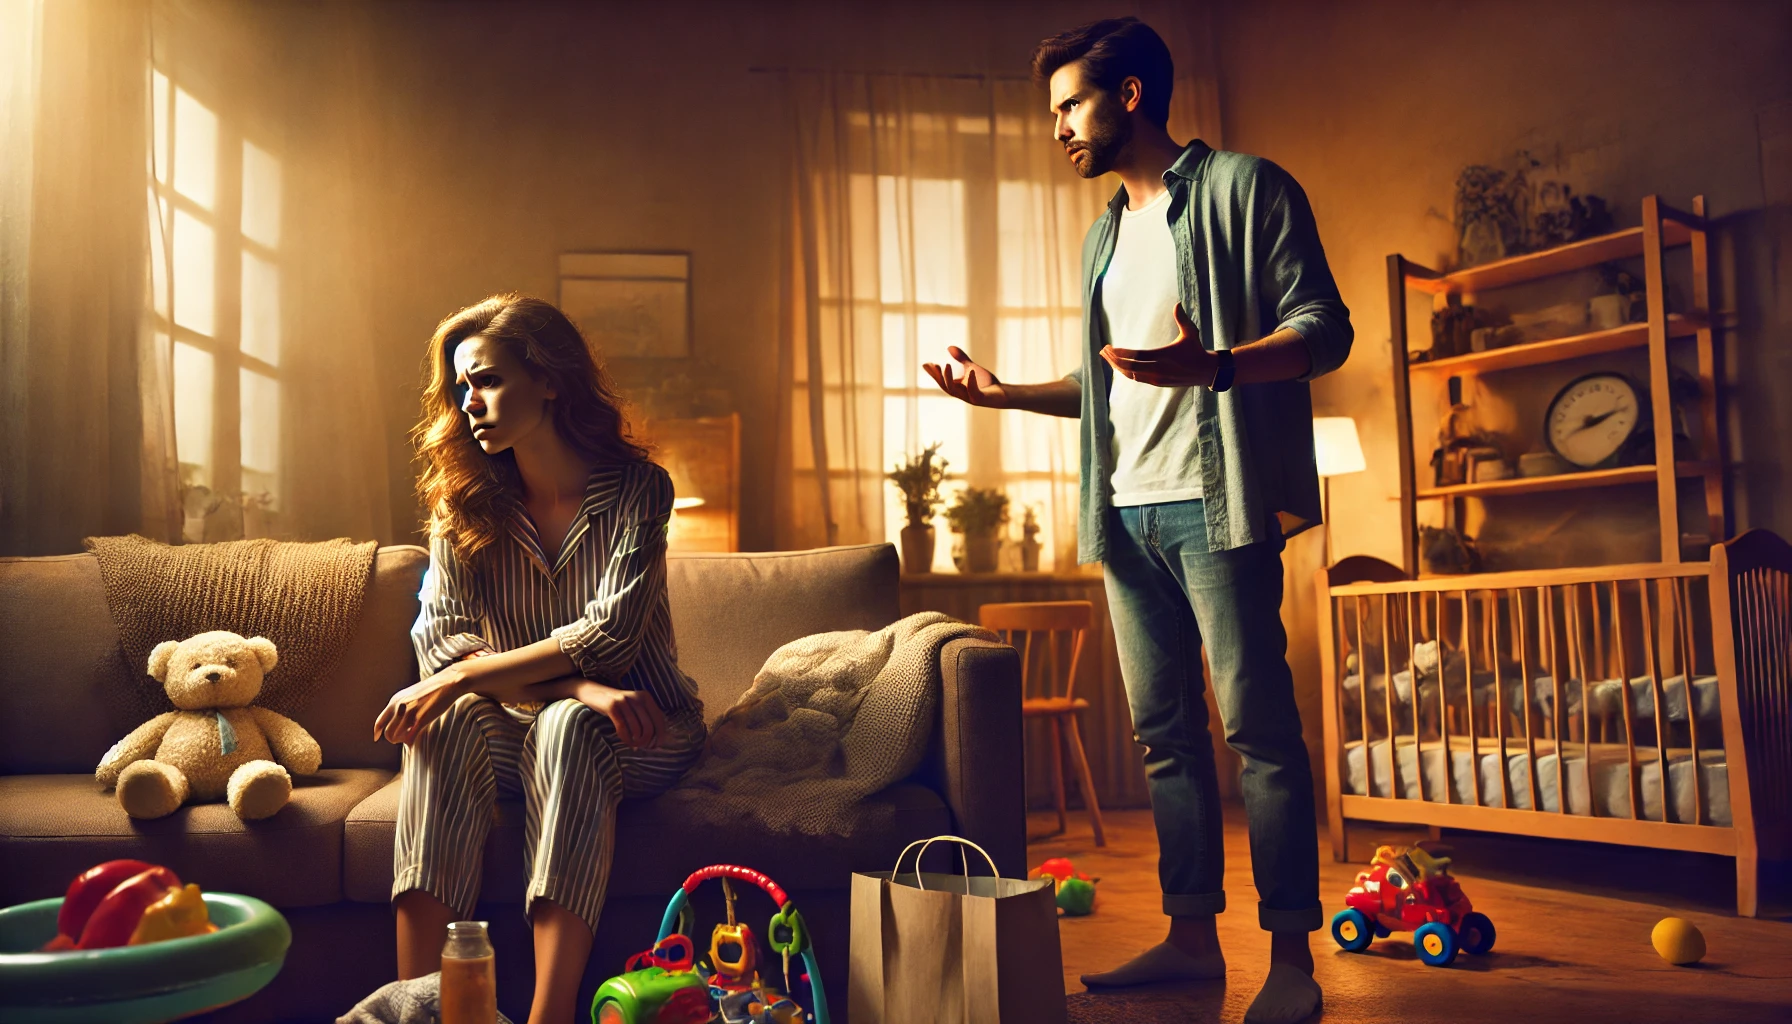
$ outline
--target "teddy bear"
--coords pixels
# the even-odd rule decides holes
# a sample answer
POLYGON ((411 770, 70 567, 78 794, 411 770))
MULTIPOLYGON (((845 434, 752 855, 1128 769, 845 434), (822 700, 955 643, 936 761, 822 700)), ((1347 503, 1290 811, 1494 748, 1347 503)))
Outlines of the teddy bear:
POLYGON ((136 728, 106 752, 95 773, 102 786, 115 787, 120 805, 132 818, 151 819, 166 816, 188 801, 226 800, 242 821, 264 819, 276 813, 289 801, 292 785, 290 772, 306 776, 319 770, 322 748, 302 726, 283 715, 252 703, 278 659, 275 643, 263 637, 247 638, 229 631, 210 631, 183 640, 158 643, 149 656, 148 673, 161 683, 178 710, 163 713, 136 728))

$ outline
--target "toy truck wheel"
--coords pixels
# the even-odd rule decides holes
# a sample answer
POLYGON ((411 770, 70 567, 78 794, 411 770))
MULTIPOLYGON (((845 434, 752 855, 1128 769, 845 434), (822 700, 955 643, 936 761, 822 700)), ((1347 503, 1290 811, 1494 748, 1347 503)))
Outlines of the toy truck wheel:
POLYGON ((603 1001, 596 1009, 593 1015, 593 1024, 635 1024, 631 1016, 618 1001, 612 999, 603 1001))
POLYGON ((1418 927, 1414 933, 1414 946, 1421 960, 1428 965, 1440 967, 1449 965, 1457 955, 1459 944, 1456 933, 1446 924, 1439 922, 1429 922, 1418 927))
POLYGON ((1493 948, 1496 937, 1496 930, 1490 919, 1478 912, 1471 912, 1463 917, 1457 930, 1462 949, 1473 955, 1483 955, 1493 948))
POLYGON ((1331 932, 1334 939, 1341 948, 1349 952, 1360 952, 1366 949, 1374 939, 1374 928, 1362 912, 1353 908, 1342 910, 1331 921, 1331 932))

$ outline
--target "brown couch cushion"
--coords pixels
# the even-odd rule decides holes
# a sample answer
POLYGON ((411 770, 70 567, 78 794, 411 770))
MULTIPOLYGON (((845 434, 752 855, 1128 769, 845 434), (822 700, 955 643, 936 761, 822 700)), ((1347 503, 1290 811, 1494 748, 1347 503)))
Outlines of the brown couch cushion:
POLYGON ((770 654, 792 640, 826 631, 882 628, 899 619, 899 564, 895 548, 887 543, 796 552, 676 555, 669 558, 669 597, 681 668, 697 682, 711 722, 744 693, 770 654))
MULTIPOLYGON (((782 838, 763 833, 733 834, 698 827, 677 817, 672 805, 662 800, 629 800, 620 805, 610 896, 669 896, 693 870, 712 863, 729 862, 752 866, 792 889, 847 888, 852 870, 887 870, 906 843, 950 830, 950 815, 938 794, 923 785, 903 783, 875 795, 866 803, 885 803, 894 809, 891 827, 832 841, 782 838)), ((345 824, 344 891, 349 900, 384 903, 390 898, 395 824, 401 778, 397 778, 355 808, 345 824)), ((520 902, 523 889, 523 807, 519 801, 500 801, 496 824, 486 838, 481 899, 496 902, 520 902)))
MULTIPOLYGON (((118 696, 126 688, 157 685, 143 667, 125 664, 93 555, 0 558, 0 692, 0 774, 91 772, 109 747, 140 723, 125 710, 133 703, 118 696)), ((339 663, 309 705, 296 718, 320 742, 326 767, 398 769, 398 748, 371 739, 371 725, 390 693, 415 680, 418 673, 408 631, 419 610, 417 598, 428 553, 416 546, 388 546, 378 552, 370 590, 363 603, 362 618, 339 663)))
POLYGON ((0 777, 0 834, 0 905, 62 895, 74 875, 92 865, 124 856, 163 864, 206 890, 235 892, 258 897, 280 907, 322 905, 342 899, 343 823, 349 812, 393 778, 390 772, 370 769, 329 769, 309 777, 296 778, 291 802, 271 819, 244 823, 224 804, 192 804, 161 820, 133 821, 122 811, 113 792, 101 789, 91 774, 0 777))
POLYGON ((65 772, 92 772, 109 747, 140 723, 126 710, 134 704, 124 696, 132 686, 156 685, 141 666, 126 666, 104 597, 96 558, 84 555, 0 558, 0 733, 0 775, 65 772))
POLYGON ((400 746, 372 739, 372 725, 391 694, 418 679, 418 668, 409 632, 419 613, 418 595, 428 562, 427 550, 414 546, 389 546, 380 548, 359 624, 329 679, 322 680, 316 698, 295 718, 316 738, 323 750, 323 764, 333 768, 377 768, 396 772, 400 762, 400 746))

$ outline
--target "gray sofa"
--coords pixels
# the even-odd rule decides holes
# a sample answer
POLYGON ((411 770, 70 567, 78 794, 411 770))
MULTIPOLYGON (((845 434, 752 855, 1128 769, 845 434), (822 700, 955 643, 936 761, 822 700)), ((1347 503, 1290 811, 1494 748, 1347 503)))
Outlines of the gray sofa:
MULTIPOLYGON (((222 804, 187 807, 165 820, 134 823, 92 779, 93 768, 107 748, 137 723, 120 712, 122 688, 151 684, 142 666, 125 664, 91 555, 0 558, 0 905, 60 895, 73 874, 103 860, 128 855, 160 863, 209 890, 247 893, 281 908, 295 932, 284 970, 265 991, 215 1016, 231 1020, 330 1020, 395 974, 394 929, 389 903, 399 749, 370 739, 372 721, 390 693, 417 677, 408 634, 427 557, 417 546, 382 547, 361 621, 336 671, 298 719, 322 744, 324 771, 297 784, 291 804, 269 820, 244 825, 222 804)), ((1025 868, 1019 667, 1012 647, 962 639, 943 648, 941 708, 928 755, 914 777, 871 798, 894 806, 890 830, 807 843, 770 835, 713 835, 654 800, 625 802, 620 812, 612 883, 581 1000, 654 939, 667 899, 691 869, 710 863, 736 862, 762 869, 786 888, 811 924, 836 1020, 844 1020, 850 872, 888 868, 908 840, 953 830, 983 844, 1007 876, 1020 877, 1025 868)), ((888 544, 787 553, 673 556, 670 563, 671 602, 683 668, 698 681, 711 720, 733 703, 773 649, 795 638, 828 630, 883 627, 898 617, 898 560, 888 544)), ((521 806, 502 805, 485 852, 482 916, 490 921, 498 954, 500 1004, 513 1019, 525 1019, 533 973, 529 934, 522 912, 521 806)), ((758 926, 773 908, 749 893, 740 906, 745 920, 758 926)), ((701 930, 717 919, 717 892, 699 900, 701 930)))

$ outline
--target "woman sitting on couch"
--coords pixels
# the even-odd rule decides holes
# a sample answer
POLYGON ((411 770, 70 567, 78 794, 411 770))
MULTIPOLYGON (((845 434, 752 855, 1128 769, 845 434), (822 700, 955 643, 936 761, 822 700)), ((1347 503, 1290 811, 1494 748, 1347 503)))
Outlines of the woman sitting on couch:
POLYGON ((632 438, 605 375, 576 327, 550 303, 509 294, 491 297, 444 320, 432 337, 422 419, 412 436, 426 463, 418 488, 430 515, 431 561, 412 634, 424 679, 394 695, 375 723, 376 736, 405 745, 393 888, 401 980, 437 971, 447 923, 472 916, 479 893, 483 847, 497 796, 522 796, 526 809, 526 913, 533 925, 537 977, 530 1022, 569 1021, 606 890, 618 801, 663 792, 695 762, 706 732, 694 683, 678 669, 667 596, 666 545, 673 495, 669 477, 632 438))

